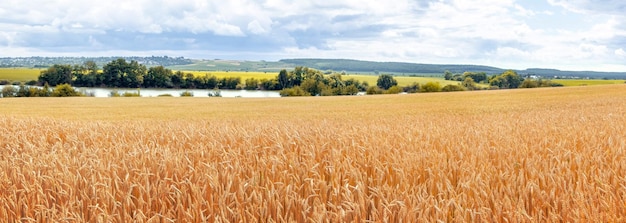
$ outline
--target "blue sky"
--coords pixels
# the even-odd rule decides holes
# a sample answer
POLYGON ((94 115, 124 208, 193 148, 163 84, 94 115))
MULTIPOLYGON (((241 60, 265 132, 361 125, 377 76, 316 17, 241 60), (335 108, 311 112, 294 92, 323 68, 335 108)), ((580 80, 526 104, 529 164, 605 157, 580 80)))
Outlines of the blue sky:
POLYGON ((476 64, 518 69, 533 68, 552 68, 570 70, 626 71, 626 1, 618 0, 396 0, 389 1, 327 0, 292 1, 280 0, 236 0, 224 1, 202 0, 119 0, 97 1, 69 0, 32 0, 28 1, 6 0, 0 5, 0 57, 43 56, 179 56, 202 59, 277 60, 285 58, 341 58, 367 60, 447 64, 476 64))

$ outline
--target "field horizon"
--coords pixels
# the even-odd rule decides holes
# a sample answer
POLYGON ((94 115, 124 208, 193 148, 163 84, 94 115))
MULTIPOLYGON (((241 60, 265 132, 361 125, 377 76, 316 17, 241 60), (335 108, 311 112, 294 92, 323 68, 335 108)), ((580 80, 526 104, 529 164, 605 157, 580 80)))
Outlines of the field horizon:
POLYGON ((12 222, 37 220, 91 222, 225 221, 336 222, 356 221, 423 222, 556 222, 589 221, 618 222, 626 219, 626 85, 595 86, 397 95, 276 98, 0 98, 0 124, 6 128, 0 136, 0 218, 12 222))
MULTIPOLYGON (((186 73, 191 73, 195 76, 212 75, 218 78, 231 77, 239 77, 244 81, 249 78, 254 78, 258 80, 263 79, 275 79, 279 72, 253 71, 182 71, 186 73)), ((32 68, 0 68, 0 80, 25 82, 33 80, 36 80, 40 73, 44 69, 32 68)), ((398 82, 398 86, 408 86, 414 83, 417 83, 421 85, 431 82, 438 82, 443 86, 451 84, 454 85, 461 83, 458 81, 453 81, 445 80, 441 77, 432 77, 432 74, 424 74, 424 76, 393 76, 398 82)), ((562 84, 567 87, 576 86, 599 85, 621 84, 626 83, 626 80, 622 80, 618 79, 614 80, 588 79, 551 79, 552 82, 562 84)), ((377 75, 373 75, 349 73, 347 75, 343 75, 343 79, 345 80, 353 78, 356 80, 363 82, 367 82, 371 86, 375 85, 378 77, 377 75)), ((479 84, 480 87, 488 88, 488 84, 479 84)))

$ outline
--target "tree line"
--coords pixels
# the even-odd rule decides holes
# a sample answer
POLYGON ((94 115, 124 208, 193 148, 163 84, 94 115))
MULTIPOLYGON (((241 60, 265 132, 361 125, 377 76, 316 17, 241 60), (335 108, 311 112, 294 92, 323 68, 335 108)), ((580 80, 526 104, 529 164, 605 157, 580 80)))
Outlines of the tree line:
POLYGON ((553 83, 548 80, 524 78, 515 71, 508 70, 496 75, 489 76, 484 72, 465 72, 461 74, 454 74, 448 71, 444 72, 444 79, 459 82, 456 84, 448 84, 443 86, 438 82, 429 82, 421 85, 415 82, 406 86, 398 86, 397 82, 391 74, 383 74, 379 75, 375 86, 371 86, 366 82, 360 82, 353 79, 343 80, 341 74, 333 73, 326 75, 317 70, 305 67, 297 67, 292 71, 288 72, 284 69, 278 75, 277 80, 281 89, 280 96, 319 96, 342 95, 354 95, 363 91, 367 94, 388 94, 430 92, 449 92, 453 91, 525 88, 562 86, 561 84, 553 83), (482 87, 487 84, 490 87, 482 87))
POLYGON ((73 86, 80 87, 143 88, 172 88, 195 89, 250 89, 277 90, 275 84, 270 80, 245 80, 249 86, 245 87, 240 77, 229 77, 219 78, 209 74, 201 75, 197 76, 191 73, 185 73, 181 71, 173 71, 162 66, 157 66, 148 68, 144 65, 134 61, 129 62, 122 58, 112 61, 104 65, 101 70, 96 63, 92 61, 88 61, 80 65, 60 65, 56 64, 41 72, 37 82, 41 85, 47 83, 51 86, 55 86, 61 84, 69 84, 73 86))
POLYGON ((242 81, 240 77, 227 77, 219 78, 209 74, 197 75, 180 71, 173 71, 162 66, 148 67, 135 61, 129 62, 122 58, 118 58, 104 65, 101 70, 94 61, 88 61, 80 65, 60 65, 56 64, 41 72, 37 82, 41 86, 45 86, 46 90, 21 88, 21 94, 17 93, 20 89, 7 89, 7 96, 15 95, 24 96, 51 96, 53 92, 49 86, 55 87, 62 85, 65 89, 69 86, 86 87, 137 88, 224 89, 269 90, 280 90, 280 96, 319 96, 342 95, 355 95, 362 91, 368 94, 386 94, 449 91, 480 90, 487 89, 504 89, 524 87, 540 87, 559 86, 546 80, 525 79, 514 71, 509 70, 500 74, 489 76, 482 72, 468 72, 454 74, 448 71, 444 72, 444 79, 458 82, 458 84, 449 84, 443 87, 437 82, 430 82, 422 85, 415 83, 405 86, 398 86, 397 82, 392 75, 386 74, 379 75, 375 86, 371 86, 366 82, 362 82, 352 78, 344 80, 344 76, 339 73, 330 72, 324 73, 315 69, 299 66, 290 71, 282 69, 275 78, 261 79, 250 78, 242 81), (485 88, 478 84, 488 84, 490 88, 485 88))
POLYGON ((333 73, 326 75, 318 70, 306 67, 298 66, 292 71, 288 71, 284 69, 280 71, 277 77, 278 86, 281 90, 279 95, 284 96, 320 96, 343 95, 355 95, 362 91, 365 91, 369 86, 367 82, 361 82, 353 78, 344 80, 342 74, 338 73, 333 73))
POLYGON ((490 84, 490 89, 502 89, 523 88, 546 87, 558 87, 563 85, 556 83, 554 83, 549 80, 542 79, 524 78, 515 71, 511 70, 507 70, 500 74, 489 76, 484 72, 467 72, 454 74, 449 71, 445 71, 444 76, 444 80, 462 81, 462 85, 469 90, 476 90, 476 83, 490 84))

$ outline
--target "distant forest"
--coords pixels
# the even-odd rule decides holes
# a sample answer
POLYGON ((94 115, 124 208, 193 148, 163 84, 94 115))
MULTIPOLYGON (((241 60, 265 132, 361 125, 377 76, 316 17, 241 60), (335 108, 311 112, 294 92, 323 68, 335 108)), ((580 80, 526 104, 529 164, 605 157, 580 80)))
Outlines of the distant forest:
MULTIPOLYGON (((230 61, 226 64, 224 60, 200 60, 181 57, 152 56, 150 57, 10 57, 0 58, 0 67, 18 67, 47 68, 55 64, 81 65, 87 61, 92 61, 101 67, 109 62, 120 58, 130 61, 135 61, 148 67, 161 66, 178 70, 214 70, 237 71, 252 71, 277 72, 283 69, 290 69, 299 66, 312 68, 323 71, 331 70, 337 72, 380 74, 386 73, 395 75, 442 76, 447 71, 457 74, 461 74, 465 72, 483 72, 489 75, 498 74, 510 69, 478 65, 438 64, 405 63, 399 62, 378 62, 343 59, 285 59, 273 62, 267 61, 230 61)), ((521 76, 534 76, 546 78, 561 78, 626 79, 626 72, 567 71, 552 69, 533 68, 524 70, 514 70, 521 76)))
POLYGON ((284 59, 280 62, 315 68, 320 70, 349 71, 371 72, 390 73, 405 73, 409 74, 416 73, 439 73, 443 74, 446 70, 455 73, 462 73, 467 71, 476 72, 484 72, 489 74, 502 73, 503 69, 493 67, 476 65, 445 65, 425 64, 413 63, 391 62, 377 62, 342 59, 284 59))
MULTIPOLYGON (((377 62, 342 59, 284 59, 279 61, 298 66, 304 66, 322 70, 346 71, 369 72, 392 73, 418 74, 431 73, 443 74, 446 70, 453 73, 476 72, 483 72, 490 75, 502 73, 508 69, 477 65, 431 64, 408 63, 394 62, 377 62)), ((549 78, 585 78, 585 77, 598 79, 602 78, 611 79, 626 79, 626 72, 607 72, 585 71, 564 71, 553 69, 545 69, 534 68, 523 70, 513 70, 523 76, 535 76, 549 78)))

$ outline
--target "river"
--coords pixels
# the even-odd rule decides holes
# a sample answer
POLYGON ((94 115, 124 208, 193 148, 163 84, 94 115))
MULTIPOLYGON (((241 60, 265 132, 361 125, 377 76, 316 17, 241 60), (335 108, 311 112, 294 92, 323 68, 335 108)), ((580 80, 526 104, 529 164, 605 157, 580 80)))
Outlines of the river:
MULTIPOLYGON (((174 97, 179 97, 183 92, 187 91, 192 93, 194 97, 209 97, 209 94, 215 95, 217 91, 223 97, 234 97, 257 98, 280 97, 279 92, 277 91, 246 90, 226 90, 192 89, 148 89, 140 88, 142 89, 133 88, 135 89, 119 88, 100 88, 78 87, 78 91, 83 91, 90 95, 97 97, 110 97, 111 92, 116 91, 120 94, 127 92, 135 93, 139 92, 142 97, 157 97, 161 95, 170 95, 174 97)), ((4 86, 5 85, 0 85, 0 91, 4 86)), ((19 88, 19 86, 15 86, 13 87, 19 88)))

